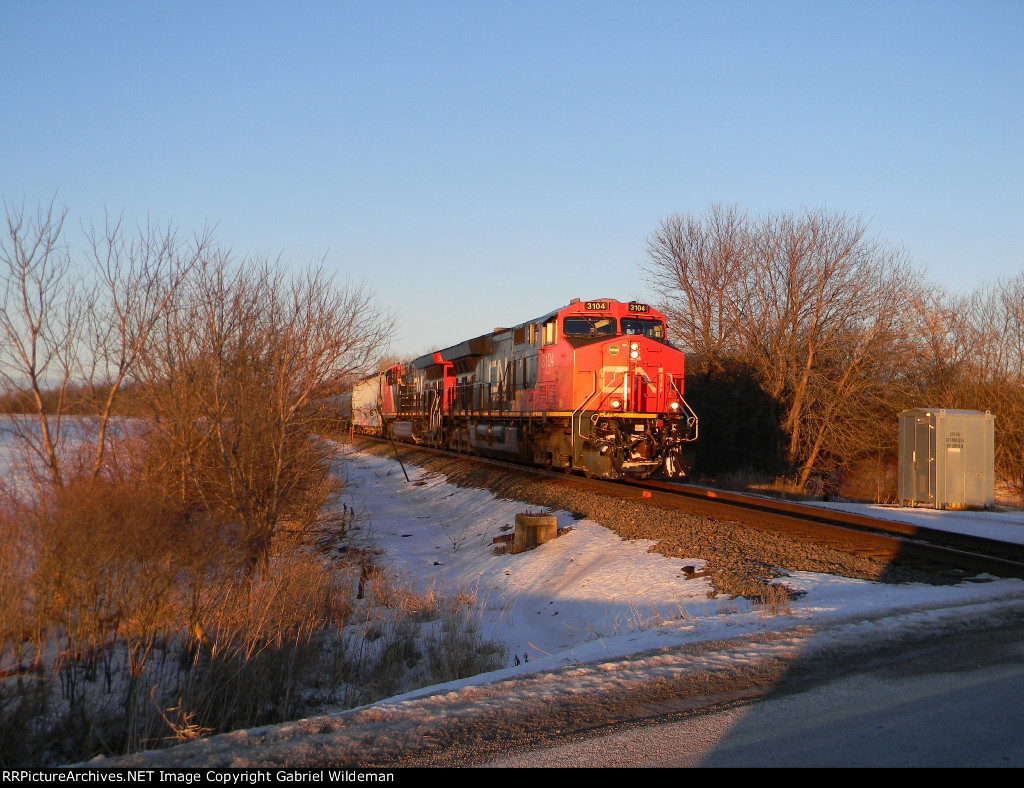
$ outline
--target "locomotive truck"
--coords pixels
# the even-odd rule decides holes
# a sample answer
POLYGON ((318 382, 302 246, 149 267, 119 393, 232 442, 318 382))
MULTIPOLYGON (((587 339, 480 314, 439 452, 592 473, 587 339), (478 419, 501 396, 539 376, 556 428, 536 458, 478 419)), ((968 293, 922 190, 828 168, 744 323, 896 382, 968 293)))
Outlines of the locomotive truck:
POLYGON ((355 385, 352 397, 352 423, 357 431, 469 453, 506 458, 600 478, 645 478, 656 473, 672 478, 686 475, 692 467, 692 446, 698 435, 698 419, 683 397, 684 354, 668 343, 664 315, 646 304, 603 299, 584 301, 575 298, 569 305, 511 328, 502 328, 390 368, 355 385))

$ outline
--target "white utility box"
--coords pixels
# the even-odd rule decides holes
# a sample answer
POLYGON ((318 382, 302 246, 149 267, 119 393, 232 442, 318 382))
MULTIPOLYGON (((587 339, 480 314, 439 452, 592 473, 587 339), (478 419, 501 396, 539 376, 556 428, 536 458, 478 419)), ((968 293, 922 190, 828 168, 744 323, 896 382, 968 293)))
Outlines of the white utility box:
POLYGON ((923 505, 941 509, 962 509, 970 507, 992 508, 994 504, 994 416, 988 412, 964 410, 917 408, 901 412, 899 418, 899 498, 902 505, 923 505))

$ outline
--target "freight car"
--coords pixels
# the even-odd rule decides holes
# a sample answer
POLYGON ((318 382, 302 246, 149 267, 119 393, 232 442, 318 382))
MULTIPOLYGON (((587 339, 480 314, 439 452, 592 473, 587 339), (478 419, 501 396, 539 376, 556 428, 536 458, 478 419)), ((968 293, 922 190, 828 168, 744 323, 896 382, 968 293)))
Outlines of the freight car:
POLYGON ((697 418, 683 398, 684 355, 668 342, 664 316, 647 304, 603 299, 584 301, 575 298, 569 305, 514 327, 502 328, 390 368, 357 384, 352 393, 352 417, 355 430, 458 451, 513 459, 601 478, 642 478, 658 473, 671 478, 685 475, 692 468, 692 445, 697 437, 697 418))

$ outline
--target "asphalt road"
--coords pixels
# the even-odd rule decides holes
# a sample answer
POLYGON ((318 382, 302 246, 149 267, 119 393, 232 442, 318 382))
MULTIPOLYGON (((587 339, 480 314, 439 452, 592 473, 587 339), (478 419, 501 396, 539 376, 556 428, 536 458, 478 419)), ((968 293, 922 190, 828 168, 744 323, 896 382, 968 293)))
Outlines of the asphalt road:
POLYGON ((656 721, 624 726, 612 732, 475 764, 484 766, 531 767, 1016 767, 1024 767, 1024 630, 1018 622, 997 629, 965 631, 962 635, 914 643, 905 649, 895 648, 849 655, 832 664, 820 658, 805 665, 797 664, 763 697, 676 718, 670 715, 656 721))

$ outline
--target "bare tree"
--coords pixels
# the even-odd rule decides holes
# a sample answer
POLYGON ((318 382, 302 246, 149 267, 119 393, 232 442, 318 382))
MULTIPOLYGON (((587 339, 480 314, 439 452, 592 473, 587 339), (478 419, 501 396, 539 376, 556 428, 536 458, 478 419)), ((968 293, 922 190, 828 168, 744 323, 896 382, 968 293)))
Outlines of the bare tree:
POLYGON ((702 373, 721 367, 725 356, 736 354, 740 347, 739 314, 740 305, 736 302, 737 288, 751 265, 751 237, 748 218, 735 207, 711 206, 706 217, 673 215, 663 220, 659 227, 647 240, 648 265, 644 267, 653 287, 662 297, 661 303, 675 336, 686 350, 695 354, 702 373))
POLYGON ((958 398, 957 390, 966 365, 970 363, 974 332, 971 323, 974 297, 950 293, 937 286, 930 285, 919 289, 912 301, 912 339, 916 353, 912 363, 907 365, 913 370, 913 383, 911 390, 916 399, 915 405, 937 406, 958 398))
POLYGON ((67 209, 58 212, 53 204, 27 219, 24 210, 5 205, 7 232, 0 247, 0 329, 5 340, 0 347, 0 384, 8 395, 16 395, 34 416, 34 426, 8 412, 9 427, 46 471, 50 483, 62 489, 70 476, 82 473, 95 478, 101 473, 109 446, 108 435, 116 399, 145 351, 156 322, 209 244, 208 232, 195 237, 191 244, 182 243, 173 228, 141 227, 135 236, 126 231, 121 220, 107 222, 102 236, 94 230, 87 236, 89 252, 85 261, 76 264, 62 238, 67 209), (70 436, 66 416, 73 411, 79 417, 70 436), (83 451, 76 454, 67 450, 71 436, 83 451))
POLYGON ((686 348, 709 360, 728 354, 749 366, 764 391, 777 405, 786 458, 797 470, 797 481, 802 486, 827 456, 865 448, 864 440, 844 447, 842 442, 862 433, 852 425, 865 423, 859 404, 877 403, 883 386, 892 380, 886 371, 904 351, 901 345, 914 275, 903 252, 867 235, 866 225, 858 219, 821 210, 750 218, 736 210, 713 207, 705 217, 669 217, 648 240, 648 276, 662 295, 666 310, 682 323, 680 338, 686 348))
POLYGON ((132 236, 123 229, 123 217, 113 222, 108 218, 102 235, 94 228, 88 233, 91 260, 98 283, 91 306, 86 315, 88 347, 82 377, 94 404, 97 426, 91 473, 95 479, 102 469, 114 404, 123 384, 129 380, 149 344, 152 333, 178 290, 206 253, 211 243, 209 229, 197 235, 188 243, 182 243, 173 227, 140 226, 132 236))
POLYGON ((996 415, 996 470, 999 477, 1019 491, 1024 491, 1024 272, 1013 277, 979 285, 973 292, 965 294, 938 293, 926 303, 918 306, 917 341, 921 357, 917 379, 918 405, 990 411, 996 415))
POLYGON ((163 439, 164 477, 184 501, 242 529, 245 560, 250 573, 267 557, 276 530, 285 519, 305 524, 318 511, 327 474, 328 449, 315 437, 333 415, 329 399, 353 376, 371 370, 386 347, 392 320, 375 304, 372 292, 364 285, 336 285, 321 266, 290 275, 277 263, 252 259, 236 265, 225 252, 204 261, 163 318, 153 352, 142 361, 146 394, 163 439))
MULTIPOLYGON (((903 324, 912 290, 912 273, 900 251, 866 235, 866 226, 855 218, 818 211, 795 217, 765 218, 760 225, 757 270, 743 280, 743 309, 747 319, 740 322, 750 359, 771 396, 785 405, 782 427, 788 438, 788 457, 799 466, 798 484, 805 484, 823 449, 841 449, 828 439, 843 422, 857 419, 856 403, 874 391, 885 396, 884 386, 892 380, 884 371, 905 354, 900 341, 905 335, 903 324)), ((851 443, 846 452, 859 448, 851 443)))
POLYGON ((63 436, 62 416, 69 384, 78 363, 83 315, 86 310, 85 289, 72 265, 69 252, 61 237, 68 210, 58 210, 52 202, 47 209, 40 208, 34 217, 26 216, 24 206, 11 206, 4 200, 6 231, 0 244, 0 371, 0 384, 6 392, 23 392, 35 421, 33 425, 9 413, 9 428, 21 439, 20 444, 30 452, 32 462, 38 461, 55 486, 63 486, 64 478, 60 449, 63 436))
POLYGON ((999 283, 1001 309, 1003 316, 1003 332, 1001 343, 1004 350, 1001 379, 995 387, 1000 396, 994 398, 990 409, 997 414, 996 468, 999 475, 1019 493, 1024 493, 1024 270, 1015 276, 999 283))

